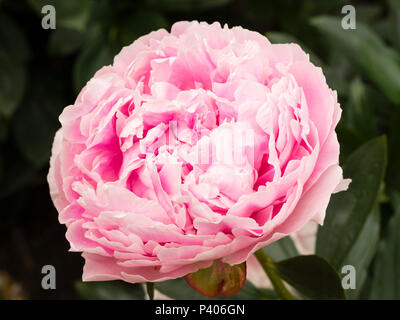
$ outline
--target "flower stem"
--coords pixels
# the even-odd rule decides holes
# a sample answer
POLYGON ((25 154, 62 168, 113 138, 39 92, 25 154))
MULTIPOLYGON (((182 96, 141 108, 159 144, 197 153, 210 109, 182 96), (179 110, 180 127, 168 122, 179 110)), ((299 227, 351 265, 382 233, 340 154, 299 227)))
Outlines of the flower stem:
POLYGON ((261 265, 269 278, 275 290, 280 298, 284 300, 295 300, 295 299, 285 286, 282 280, 276 271, 275 265, 271 258, 267 255, 263 249, 259 249, 259 250, 255 252, 255 255, 261 265))
POLYGON ((154 300, 154 294, 155 286, 154 282, 146 282, 147 294, 148 292, 149 298, 150 300, 154 300))

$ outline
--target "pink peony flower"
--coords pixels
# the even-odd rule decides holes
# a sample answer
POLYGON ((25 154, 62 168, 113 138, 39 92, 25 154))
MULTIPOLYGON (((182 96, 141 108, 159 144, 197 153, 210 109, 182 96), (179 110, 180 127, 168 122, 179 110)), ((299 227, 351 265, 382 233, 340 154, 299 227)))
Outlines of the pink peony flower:
POLYGON ((66 107, 60 117, 61 127, 54 139, 48 179, 52 199, 59 213, 59 221, 67 226, 66 236, 71 245, 71 251, 81 252, 85 260, 83 279, 89 281, 121 279, 128 282, 159 281, 179 277, 211 265, 217 258, 231 265, 245 262, 254 251, 300 229, 312 219, 322 224, 331 193, 347 188, 338 164, 339 148, 335 128, 341 114, 336 94, 327 85, 322 71, 311 63, 308 57, 297 44, 272 44, 262 35, 239 27, 229 28, 218 23, 179 22, 174 24, 170 33, 162 29, 140 38, 125 48, 115 57, 113 65, 104 67, 96 73, 79 95, 74 105, 66 107))

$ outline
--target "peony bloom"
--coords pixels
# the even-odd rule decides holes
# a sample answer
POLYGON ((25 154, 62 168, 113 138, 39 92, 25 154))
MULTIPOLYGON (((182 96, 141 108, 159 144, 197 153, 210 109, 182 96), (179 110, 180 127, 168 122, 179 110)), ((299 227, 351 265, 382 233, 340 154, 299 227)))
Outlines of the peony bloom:
POLYGON ((115 58, 112 66, 107 66, 98 71, 82 90, 74 104, 65 108, 60 117, 61 127, 54 139, 48 179, 52 199, 59 213, 59 221, 67 226, 66 236, 71 245, 71 251, 81 252, 85 260, 83 279, 89 281, 121 279, 128 282, 159 281, 180 277, 209 266, 217 259, 232 265, 244 262, 258 249, 299 230, 310 220, 322 223, 331 194, 346 188, 347 183, 338 164, 339 146, 335 131, 341 112, 335 92, 328 87, 321 69, 314 66, 297 44, 271 44, 263 35, 237 27, 222 27, 217 23, 179 22, 174 24, 170 33, 163 29, 142 37, 123 49, 115 58))

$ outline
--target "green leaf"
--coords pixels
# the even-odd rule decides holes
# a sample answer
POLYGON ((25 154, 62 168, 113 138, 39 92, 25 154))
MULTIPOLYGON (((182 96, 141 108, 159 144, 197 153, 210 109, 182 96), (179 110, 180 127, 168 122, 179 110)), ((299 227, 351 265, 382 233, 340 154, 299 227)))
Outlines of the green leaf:
POLYGON ((3 175, 3 151, 0 146, 0 186, 2 181, 3 175))
POLYGON ((86 38, 85 39, 85 34, 75 29, 74 29, 60 27, 51 31, 48 44, 48 52, 52 55, 68 55, 73 53, 79 49, 84 42, 86 38))
POLYGON ((9 57, 15 63, 21 63, 26 61, 30 56, 30 49, 27 41, 25 36, 19 26, 11 18, 0 12, 0 53, 9 57))
POLYGON ((167 11, 182 12, 191 12, 202 11, 222 6, 227 4, 232 0, 147 0, 148 3, 152 5, 157 5, 157 8, 161 8, 167 11))
POLYGON ((90 300, 144 300, 145 296, 143 288, 140 284, 131 284, 120 281, 116 281, 94 282, 76 282, 75 287, 78 293, 83 299, 90 300))
POLYGON ((347 289, 346 294, 349 299, 357 299, 359 298, 367 278, 368 270, 378 248, 380 228, 380 212, 379 207, 377 204, 372 212, 368 217, 366 223, 343 264, 344 265, 349 265, 354 266, 356 273, 356 289, 347 289))
POLYGON ((26 71, 24 66, 20 63, 15 63, 8 57, 0 53, 0 115, 8 118, 12 115, 17 108, 23 96, 26 80, 26 71))
POLYGON ((357 77, 350 83, 349 90, 349 102, 344 109, 345 114, 347 122, 352 129, 361 137, 363 141, 369 140, 377 135, 376 123, 375 116, 372 103, 373 99, 370 99, 370 92, 367 86, 363 83, 361 79, 357 77))
POLYGON ((388 189, 392 190, 396 190, 400 192, 400 147, 399 149, 400 141, 400 125, 399 127, 400 119, 400 109, 397 109, 392 113, 392 117, 390 129, 390 134, 388 135, 389 139, 388 143, 389 147, 388 149, 389 153, 388 170, 387 179, 387 183, 388 189))
POLYGON ((168 23, 164 16, 160 13, 156 11, 152 11, 140 9, 131 16, 121 21, 118 32, 119 32, 119 40, 122 46, 125 46, 130 44, 139 37, 161 28, 168 28, 168 23))
POLYGON ((358 272, 364 272, 370 260, 373 253, 374 244, 370 243, 370 248, 366 249, 366 238, 371 237, 368 241, 377 240, 376 233, 377 224, 379 223, 376 218, 370 218, 376 205, 379 191, 384 176, 386 165, 386 138, 383 136, 369 141, 353 152, 347 160, 343 168, 343 173, 344 177, 353 179, 347 191, 332 195, 331 200, 328 206, 325 220, 323 226, 319 228, 317 236, 316 253, 326 259, 339 271, 349 261, 355 265, 358 272), (355 261, 354 258, 365 253, 365 261, 355 261), (366 234, 365 228, 369 229, 370 235, 366 234))
POLYGON ((26 76, 25 63, 30 56, 30 49, 25 37, 19 26, 11 18, 0 12, 0 117, 9 118, 17 108, 23 97, 26 80, 26 76))
POLYGON ((4 117, 2 116, 0 116, 0 143, 2 143, 7 139, 8 133, 8 123, 4 117))
POLYGON ((246 280, 246 263, 244 263, 232 266, 217 259, 211 266, 207 268, 200 269, 197 271, 189 274, 184 277, 188 284, 199 293, 209 297, 215 297, 219 295, 230 296, 235 294, 241 290, 246 280))
MULTIPOLYGON (((180 300, 210 300, 211 298, 205 296, 193 290, 182 277, 177 279, 169 280, 162 282, 157 282, 157 290, 163 294, 173 299, 180 300)), ((250 281, 246 281, 243 287, 239 292, 232 296, 227 297, 219 296, 215 299, 222 300, 257 300, 272 299, 276 299, 277 297, 275 292, 269 289, 259 288, 255 287, 250 281)))
POLYGON ((42 8, 46 5, 51 5, 55 7, 56 13, 56 27, 61 26, 81 30, 85 29, 89 19, 91 11, 92 0, 67 1, 63 0, 30 0, 28 1, 32 8, 41 16, 45 16, 41 12, 42 8))
POLYGON ((29 205, 33 202, 31 191, 26 189, 24 189, 16 193, 15 193, 10 196, 5 198, 1 197, 2 210, 1 214, 0 225, 0 230, 2 233, 11 228, 17 223, 23 220, 29 213, 31 209, 29 205))
POLYGON ((56 123, 53 123, 48 120, 45 113, 33 103, 25 105, 23 111, 22 109, 17 112, 15 119, 13 122, 13 133, 16 140, 17 144, 25 158, 35 166, 40 167, 49 161, 50 151, 55 131, 55 127, 56 123))
POLYGON ((298 255, 299 254, 292 240, 289 236, 287 236, 263 248, 263 249, 267 254, 273 261, 278 261, 294 257, 298 255))
POLYGON ((283 43, 298 43, 298 40, 293 36, 289 34, 283 32, 271 31, 272 32, 267 32, 266 35, 267 39, 272 43, 276 44, 283 43))
POLYGON ((399 234, 400 226, 400 195, 396 194, 393 198, 394 199, 395 213, 393 217, 389 221, 386 236, 382 241, 379 248, 376 260, 370 298, 373 299, 392 299, 396 300, 400 299, 400 277, 399 273, 400 267, 400 232, 399 234))
POLYGON ((360 4, 356 6, 356 17, 357 21, 360 21, 364 23, 370 23, 378 19, 382 12, 383 7, 378 4, 372 4, 366 3, 364 4, 360 4))
POLYGON ((3 202, 6 197, 10 197, 14 194, 18 195, 22 193, 22 190, 32 183, 32 181, 36 178, 34 170, 30 164, 26 163, 20 155, 18 151, 11 148, 7 148, 7 156, 3 156, 3 168, 7 168, 7 170, 4 170, 2 180, 0 184, 0 200, 3 202))
POLYGON ((108 44, 102 37, 95 37, 97 38, 86 43, 76 60, 73 72, 74 84, 76 92, 79 92, 85 85, 94 75, 96 72, 104 66, 109 65, 112 63, 115 52, 112 49, 108 44))
POLYGON ((329 87, 337 91, 339 96, 343 98, 348 97, 349 93, 349 83, 354 77, 354 64, 348 59, 344 56, 342 50, 337 47, 335 43, 329 43, 329 56, 327 65, 323 69, 329 87))
POLYGON ((399 57, 398 53, 390 48, 368 27, 357 21, 357 26, 355 30, 350 29, 346 30, 341 27, 341 19, 336 17, 324 16, 318 16, 311 19, 311 23, 323 33, 329 36, 339 46, 343 49, 342 51, 354 63, 360 66, 364 72, 387 96, 393 103, 400 104, 400 72, 399 57))
POLYGON ((345 295, 341 285, 341 281, 338 275, 332 266, 324 259, 316 255, 307 255, 303 256, 299 256, 278 262, 274 264, 277 272, 285 281, 301 293, 312 299, 326 300, 329 299, 345 299, 345 295))
POLYGON ((19 108, 11 121, 10 126, 15 143, 26 160, 27 160, 36 167, 40 167, 46 164, 49 160, 51 147, 54 135, 59 126, 57 119, 61 110, 66 104, 63 97, 64 91, 62 78, 54 82, 54 73, 49 71, 45 73, 40 73, 40 71, 32 68, 29 87, 27 89, 27 93, 22 103, 23 108, 19 108))
POLYGON ((389 25, 389 29, 392 32, 388 32, 388 36, 390 36, 393 44, 396 46, 397 50, 400 50, 400 2, 397 0, 388 0, 389 7, 388 11, 389 15, 388 23, 389 25))
POLYGON ((340 146, 340 150, 339 161, 341 164, 345 162, 343 161, 348 158, 351 153, 356 149, 362 145, 362 141, 360 137, 354 129, 350 128, 344 124, 344 121, 340 121, 336 127, 336 131, 338 139, 340 146))

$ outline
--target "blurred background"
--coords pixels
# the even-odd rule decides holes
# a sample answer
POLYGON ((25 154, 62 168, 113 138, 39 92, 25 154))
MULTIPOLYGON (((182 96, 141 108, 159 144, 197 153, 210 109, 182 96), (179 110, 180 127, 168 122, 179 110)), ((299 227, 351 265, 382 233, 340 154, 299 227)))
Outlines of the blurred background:
MULTIPOLYGON (((386 241, 386 227, 396 208, 392 200, 400 188, 400 11, 400 0, 381 1, 317 0, 296 1, 284 0, 275 1, 255 0, 117 0, 0 0, 0 299, 64 299, 126 297, 144 297, 141 288, 119 289, 118 293, 113 292, 113 286, 86 286, 80 282, 84 260, 76 253, 68 253, 69 246, 65 238, 65 226, 59 224, 57 214, 50 199, 46 178, 52 140, 59 126, 58 117, 64 107, 73 103, 81 88, 101 66, 112 63, 113 56, 140 36, 160 28, 169 29, 174 22, 182 20, 218 21, 231 27, 238 25, 264 34, 274 43, 296 42, 309 54, 313 63, 322 67, 330 87, 337 90, 343 113, 337 132, 341 146, 341 161, 345 160, 351 152, 368 140, 384 134, 388 137, 389 154, 386 178, 380 196, 380 235, 376 243, 386 241), (53 265, 57 271, 57 290, 43 290, 40 284, 42 279, 41 268, 45 265, 53 265), (341 26, 342 6, 352 4, 356 10, 356 30, 344 30, 341 26), (43 29, 41 8, 48 3, 56 8, 56 29, 43 29)), ((400 258, 389 276, 400 282, 400 258)), ((376 257, 372 255, 368 265, 368 274, 372 273, 376 257)), ((371 298, 368 291, 358 298, 371 298)))

